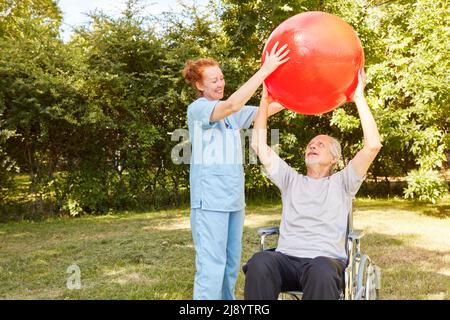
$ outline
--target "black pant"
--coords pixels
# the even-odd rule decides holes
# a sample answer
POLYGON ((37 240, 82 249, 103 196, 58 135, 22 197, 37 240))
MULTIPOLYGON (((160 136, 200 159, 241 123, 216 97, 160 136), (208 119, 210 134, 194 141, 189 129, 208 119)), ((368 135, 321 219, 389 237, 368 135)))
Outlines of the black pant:
POLYGON ((285 291, 303 291, 303 300, 335 300, 339 299, 340 293, 343 289, 344 279, 343 271, 345 267, 344 261, 321 256, 314 258, 300 258, 273 251, 257 252, 248 262, 243 269, 246 276, 245 280, 244 299, 255 300, 273 300, 277 299, 280 292, 285 291))

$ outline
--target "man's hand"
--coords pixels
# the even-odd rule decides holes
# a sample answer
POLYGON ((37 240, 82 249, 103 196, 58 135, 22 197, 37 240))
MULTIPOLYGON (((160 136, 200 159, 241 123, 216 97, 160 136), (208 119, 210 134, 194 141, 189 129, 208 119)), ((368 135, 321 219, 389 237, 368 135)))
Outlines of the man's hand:
POLYGON ((363 67, 358 72, 358 84, 355 90, 355 92, 352 99, 355 103, 358 99, 364 98, 364 92, 366 81, 366 75, 363 67))
POLYGON ((268 93, 267 88, 265 84, 265 82, 263 82, 263 87, 261 97, 261 103, 263 103, 269 105, 272 100, 269 94, 268 93))
POLYGON ((269 117, 286 108, 283 105, 273 99, 273 98, 268 92, 264 82, 263 81, 263 86, 260 106, 268 106, 268 117, 269 117))

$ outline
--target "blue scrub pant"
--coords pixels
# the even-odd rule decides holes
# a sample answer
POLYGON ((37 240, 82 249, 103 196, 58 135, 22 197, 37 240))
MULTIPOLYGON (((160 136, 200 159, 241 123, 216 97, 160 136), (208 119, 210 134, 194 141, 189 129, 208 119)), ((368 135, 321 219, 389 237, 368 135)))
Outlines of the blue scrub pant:
POLYGON ((244 210, 229 212, 222 212, 197 209, 192 208, 190 217, 192 232, 196 255, 195 260, 196 270, 194 284, 194 300, 235 300, 235 286, 240 269, 240 264, 244 215, 244 210))

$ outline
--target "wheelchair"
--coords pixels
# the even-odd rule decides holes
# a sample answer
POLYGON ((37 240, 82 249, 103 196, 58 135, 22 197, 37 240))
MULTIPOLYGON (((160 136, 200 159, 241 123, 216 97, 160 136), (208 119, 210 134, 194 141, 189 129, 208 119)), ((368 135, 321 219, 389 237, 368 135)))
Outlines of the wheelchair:
MULTIPOLYGON (((346 245, 347 263, 344 272, 344 288, 340 294, 340 300, 374 300, 378 299, 381 286, 381 271, 380 267, 374 264, 368 255, 361 253, 360 246, 360 242, 364 235, 363 231, 353 230, 353 213, 351 209, 348 216, 347 231, 347 241, 346 245)), ((265 249, 265 241, 266 237, 279 234, 279 227, 262 227, 257 229, 260 239, 260 251, 274 251, 275 248, 265 249)), ((303 295, 301 291, 287 291, 280 293, 278 300, 301 300, 303 295)))

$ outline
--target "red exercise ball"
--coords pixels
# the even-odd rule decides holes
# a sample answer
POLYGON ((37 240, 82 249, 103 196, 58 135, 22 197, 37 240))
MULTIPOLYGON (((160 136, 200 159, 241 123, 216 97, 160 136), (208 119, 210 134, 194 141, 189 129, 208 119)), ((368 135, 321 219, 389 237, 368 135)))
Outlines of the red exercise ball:
POLYGON ((364 66, 364 53, 359 38, 351 26, 337 16, 323 12, 306 12, 294 16, 281 23, 272 33, 266 43, 262 57, 263 64, 266 50, 271 50, 275 43, 279 41, 279 47, 287 43, 288 47, 290 60, 274 71, 265 81, 268 92, 273 98, 289 109, 302 114, 321 114, 333 110, 352 98, 358 82, 358 70, 364 66))

